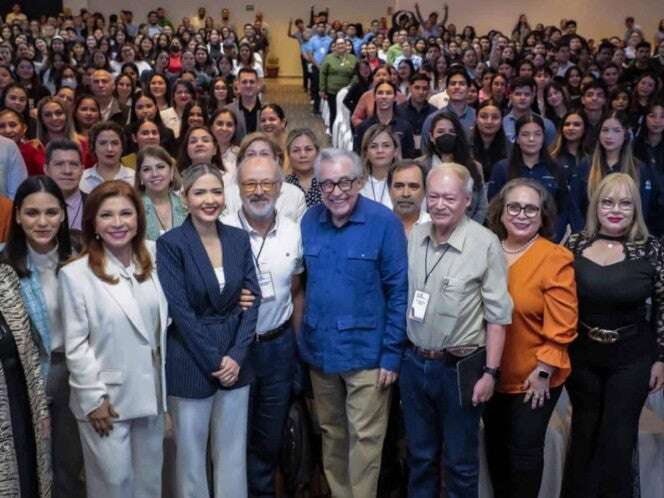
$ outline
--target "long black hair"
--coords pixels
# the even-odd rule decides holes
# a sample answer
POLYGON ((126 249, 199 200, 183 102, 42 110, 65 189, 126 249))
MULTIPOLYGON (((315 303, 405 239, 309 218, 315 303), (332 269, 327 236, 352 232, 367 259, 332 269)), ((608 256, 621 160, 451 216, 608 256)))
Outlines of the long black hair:
MULTIPOLYGON (((484 183, 481 172, 472 156, 471 150, 467 140, 465 131, 462 125, 456 116, 452 113, 448 111, 443 111, 436 114, 431 123, 431 134, 433 137, 433 131, 439 121, 444 120, 451 122, 454 128, 456 137, 454 149, 452 152, 454 162, 465 166, 468 170, 473 180, 474 190, 480 190, 484 183)), ((428 143, 428 149, 427 154, 430 158, 434 155, 440 155, 435 144, 435 140, 431 138, 428 143)))
MULTIPOLYGON (((508 156, 509 150, 508 142, 505 135, 502 124, 498 129, 488 148, 485 148, 479 128, 475 123, 472 139, 472 148, 474 158, 482 165, 484 178, 488 180, 491 176, 491 169, 494 164, 508 156)), ((491 98, 479 104, 478 111, 478 115, 485 107, 496 107, 502 118, 502 110, 500 104, 491 98)))
POLYGON ((28 277, 31 273, 27 266, 28 244, 24 230, 17 221, 17 215, 27 197, 32 194, 42 192, 53 195, 58 201, 63 212, 64 218, 56 235, 58 251, 58 260, 61 265, 72 256, 72 250, 68 224, 66 205, 63 193, 55 182, 50 177, 43 175, 29 177, 21 183, 16 192, 13 205, 11 222, 7 241, 0 258, 5 263, 13 267, 20 278, 28 277))

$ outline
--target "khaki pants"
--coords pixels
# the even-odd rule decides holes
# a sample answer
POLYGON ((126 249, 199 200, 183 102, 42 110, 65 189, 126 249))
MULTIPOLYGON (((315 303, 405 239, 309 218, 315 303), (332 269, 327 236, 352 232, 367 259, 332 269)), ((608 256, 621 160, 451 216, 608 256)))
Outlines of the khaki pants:
POLYGON ((331 491, 332 498, 376 498, 383 443, 388 421, 391 389, 377 389, 376 384, 378 369, 362 370, 341 374, 325 374, 311 369, 311 378, 314 394, 316 411, 322 432, 322 447, 324 471, 331 491))

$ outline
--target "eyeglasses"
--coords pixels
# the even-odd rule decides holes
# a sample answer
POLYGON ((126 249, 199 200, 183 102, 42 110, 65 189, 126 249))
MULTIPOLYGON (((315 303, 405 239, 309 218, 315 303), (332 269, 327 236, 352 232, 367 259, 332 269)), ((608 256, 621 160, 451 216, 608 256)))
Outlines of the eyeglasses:
POLYGON ((332 193, 337 185, 341 192, 346 192, 350 191, 354 183, 357 179, 357 177, 352 178, 342 177, 339 181, 335 182, 331 180, 326 180, 319 183, 322 192, 327 193, 332 193))
POLYGON ((609 198, 602 198, 599 202, 600 209, 607 211, 612 210, 616 208, 621 211, 631 211, 634 207, 633 201, 624 199, 623 200, 615 201, 609 198))
POLYGON ((530 204, 522 205, 515 202, 505 204, 505 210, 508 215, 514 217, 518 216, 523 212, 527 218, 534 218, 540 211, 540 207, 530 204))
POLYGON ((265 181, 267 180, 259 182, 253 181, 242 182, 241 186, 245 193, 252 194, 256 191, 259 185, 264 193, 268 193, 272 192, 278 182, 274 181, 265 181))

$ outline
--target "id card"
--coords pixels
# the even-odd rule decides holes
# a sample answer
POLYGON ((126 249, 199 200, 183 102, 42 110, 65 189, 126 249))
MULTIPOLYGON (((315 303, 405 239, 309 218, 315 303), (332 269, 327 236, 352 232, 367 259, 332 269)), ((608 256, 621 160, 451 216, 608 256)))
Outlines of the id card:
POLYGON ((257 276, 259 285, 260 286, 262 299, 263 301, 267 301, 275 299, 276 295, 272 278, 271 272, 259 272, 257 276))
POLYGON ((424 291, 418 290, 414 293, 412 305, 410 311, 410 318, 415 321, 419 322, 423 322, 425 317, 430 298, 430 294, 424 291))

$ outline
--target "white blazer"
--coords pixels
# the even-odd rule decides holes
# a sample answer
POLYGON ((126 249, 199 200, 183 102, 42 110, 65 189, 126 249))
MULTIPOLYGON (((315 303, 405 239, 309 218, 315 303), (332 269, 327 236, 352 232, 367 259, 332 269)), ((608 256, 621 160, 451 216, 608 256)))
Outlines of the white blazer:
MULTIPOLYGON (((120 278, 120 282, 114 285, 100 280, 89 268, 87 255, 61 268, 59 275, 59 287, 58 296, 65 332, 65 348, 71 391, 70 407, 76 419, 88 421, 88 414, 101 404, 102 396, 107 395, 114 408, 119 415, 119 421, 157 415, 160 410, 166 411, 165 367, 165 343, 168 314, 168 307, 155 269, 150 277, 158 290, 160 325, 159 340, 160 354, 160 387, 156 386, 150 337, 155 331, 145 329, 140 311, 127 282, 120 278)), ((114 276, 113 266, 107 262, 106 273, 114 276)))

